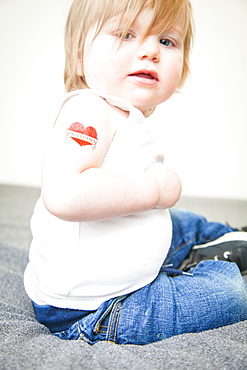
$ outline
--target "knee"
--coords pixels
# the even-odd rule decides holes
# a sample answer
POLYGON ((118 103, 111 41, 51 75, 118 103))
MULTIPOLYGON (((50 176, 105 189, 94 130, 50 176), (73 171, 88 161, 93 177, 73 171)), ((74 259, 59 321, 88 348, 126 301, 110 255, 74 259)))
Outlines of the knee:
POLYGON ((219 261, 208 260, 199 263, 195 269, 194 274, 203 278, 205 278, 205 286, 208 287, 208 293, 215 305, 215 310, 217 305, 223 316, 226 315, 229 319, 229 324, 247 319, 247 286, 236 264, 234 263, 219 261))

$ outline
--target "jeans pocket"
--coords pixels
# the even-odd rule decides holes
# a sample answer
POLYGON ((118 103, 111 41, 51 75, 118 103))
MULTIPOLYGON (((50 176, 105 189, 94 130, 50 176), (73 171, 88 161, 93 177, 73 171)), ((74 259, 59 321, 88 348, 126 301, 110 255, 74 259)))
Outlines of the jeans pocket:
POLYGON ((116 342, 116 337, 118 324, 122 306, 122 302, 126 297, 126 295, 114 299, 112 300, 111 301, 107 308, 103 311, 101 311, 101 314, 96 321, 93 326, 93 332, 95 336, 96 341, 100 340, 104 340, 114 342, 116 342))

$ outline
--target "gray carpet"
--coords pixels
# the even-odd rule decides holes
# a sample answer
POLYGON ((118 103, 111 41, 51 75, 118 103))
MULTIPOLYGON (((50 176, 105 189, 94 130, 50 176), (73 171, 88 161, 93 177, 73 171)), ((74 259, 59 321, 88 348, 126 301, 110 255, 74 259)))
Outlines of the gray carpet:
MULTIPOLYGON (((77 368, 94 370, 101 369, 211 369, 247 369, 247 321, 213 330, 200 333, 179 335, 156 343, 143 346, 127 345, 121 346, 108 342, 101 342, 91 346, 82 341, 63 341, 49 334, 48 330, 36 321, 29 300, 24 291, 23 284, 23 272, 28 259, 28 251, 31 239, 29 227, 29 222, 35 202, 39 195, 39 189, 1 185, 0 190, 0 274, 1 278, 0 293, 0 369, 73 369, 77 368)), ((191 198, 182 198, 178 206, 192 210, 207 216, 210 220, 228 222, 236 226, 247 225, 247 202, 231 201, 204 200, 191 198)))

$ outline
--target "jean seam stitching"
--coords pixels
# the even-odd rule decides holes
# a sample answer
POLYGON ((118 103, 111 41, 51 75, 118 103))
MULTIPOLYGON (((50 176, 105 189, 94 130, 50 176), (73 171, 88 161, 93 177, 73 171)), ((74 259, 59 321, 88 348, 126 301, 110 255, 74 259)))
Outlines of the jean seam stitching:
POLYGON ((116 342, 117 335, 117 331, 120 318, 120 315, 122 311, 122 303, 120 303, 119 306, 119 310, 117 314, 116 323, 114 333, 114 342, 116 342))
POLYGON ((111 334, 113 323, 116 310, 116 307, 114 307, 112 314, 111 321, 110 319, 109 331, 107 336, 107 340, 109 341, 111 334))

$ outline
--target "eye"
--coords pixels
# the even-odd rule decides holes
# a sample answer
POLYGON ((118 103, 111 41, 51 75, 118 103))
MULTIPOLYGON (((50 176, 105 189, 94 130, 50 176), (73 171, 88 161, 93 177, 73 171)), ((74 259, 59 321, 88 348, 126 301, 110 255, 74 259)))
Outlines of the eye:
POLYGON ((124 38, 125 40, 132 39, 134 37, 131 33, 127 33, 124 38))
POLYGON ((171 40, 164 38, 165 39, 161 39, 160 42, 161 44, 167 47, 170 47, 174 45, 174 44, 171 40))
POLYGON ((115 36, 120 39, 124 40, 128 40, 133 38, 134 36, 129 32, 126 33, 125 31, 118 31, 114 33, 115 36))

